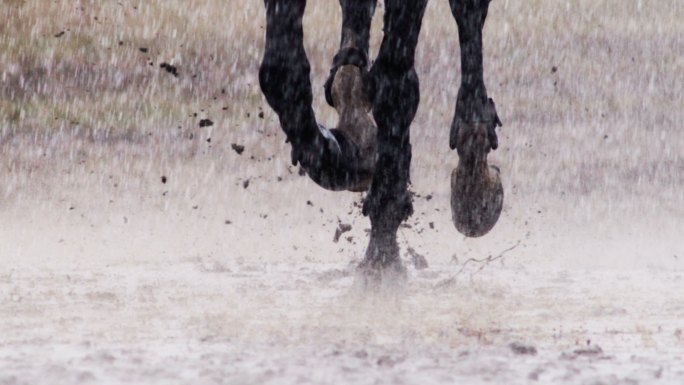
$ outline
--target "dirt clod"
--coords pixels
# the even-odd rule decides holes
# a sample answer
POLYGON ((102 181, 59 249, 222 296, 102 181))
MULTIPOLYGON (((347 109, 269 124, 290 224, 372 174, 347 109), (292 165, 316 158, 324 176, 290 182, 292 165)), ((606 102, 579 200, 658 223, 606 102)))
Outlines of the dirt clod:
POLYGON ((349 224, 340 223, 335 231, 333 242, 337 243, 340 239, 341 235, 352 230, 352 226, 349 224))
POLYGON ((585 348, 580 348, 573 351, 574 356, 599 356, 603 354, 603 351, 601 347, 597 345, 592 345, 594 346, 589 346, 585 348))
POLYGON ((244 152, 245 148, 243 145, 241 145, 233 143, 232 145, 231 143, 231 148, 239 155, 240 155, 244 152))
POLYGON ((201 119, 199 122, 199 126, 200 128, 213 126, 214 124, 214 122, 212 120, 208 119, 201 119))
POLYGON ((177 67, 165 62, 164 62, 160 64, 160 68, 164 69, 167 72, 171 74, 175 77, 178 77, 179 75, 177 67))
POLYGON ((414 250, 413 248, 409 247, 407 251, 411 258, 413 263, 416 270, 422 270, 428 268, 428 263, 425 257, 414 250))
POLYGON ((512 352, 518 355, 537 355, 537 348, 531 345, 526 345, 518 342, 514 342, 508 345, 512 352))

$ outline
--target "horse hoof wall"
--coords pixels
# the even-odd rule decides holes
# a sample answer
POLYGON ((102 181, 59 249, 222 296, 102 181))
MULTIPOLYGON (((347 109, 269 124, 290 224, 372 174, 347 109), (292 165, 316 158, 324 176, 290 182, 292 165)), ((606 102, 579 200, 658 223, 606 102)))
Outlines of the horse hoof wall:
POLYGON ((451 173, 451 201, 452 219, 458 231, 468 237, 479 237, 488 233, 494 226, 498 220, 502 210, 504 194, 498 168, 494 167, 487 167, 480 173, 469 172, 460 165, 451 173))

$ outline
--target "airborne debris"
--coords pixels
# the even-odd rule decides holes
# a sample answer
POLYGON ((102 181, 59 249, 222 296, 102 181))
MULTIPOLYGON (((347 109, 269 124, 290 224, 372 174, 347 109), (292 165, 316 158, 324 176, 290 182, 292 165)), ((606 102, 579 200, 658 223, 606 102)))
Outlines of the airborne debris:
POLYGON ((589 346, 585 348, 580 348, 573 351, 574 356, 599 356, 603 354, 603 351, 601 347, 597 345, 592 345, 594 346, 589 346))
POLYGON ((534 346, 528 345, 523 344, 518 342, 514 342, 508 345, 512 352, 518 355, 535 355, 537 354, 537 350, 534 346))
POLYGON ((428 268, 428 263, 425 257, 417 252, 411 247, 409 247, 407 251, 409 255, 410 255, 412 259, 412 263, 413 263, 416 270, 422 270, 428 268))
POLYGON ((179 75, 177 67, 165 62, 164 62, 160 64, 160 68, 164 69, 165 70, 169 73, 173 75, 174 77, 178 77, 179 75))
POLYGON ((243 145, 241 145, 233 143, 232 145, 231 143, 231 148, 239 155, 240 155, 244 152, 245 148, 243 145))
POLYGON ((208 119, 201 119, 199 122, 199 126, 200 128, 213 126, 214 122, 212 120, 208 119))
POLYGON ((161 175, 161 182, 164 184, 168 183, 167 182, 167 176, 163 175, 162 177, 161 175))
POLYGON ((65 31, 61 31, 54 35, 55 38, 59 38, 63 36, 65 33, 65 31))
POLYGON ((341 235, 352 230, 352 226, 349 224, 340 223, 335 231, 333 242, 337 243, 340 239, 341 235))
POLYGON ((248 188, 250 183, 250 179, 248 179, 244 181, 243 184, 243 188, 246 189, 248 188))
POLYGON ((145 47, 141 47, 140 46, 139 51, 143 53, 148 53, 149 51, 149 49, 145 47))

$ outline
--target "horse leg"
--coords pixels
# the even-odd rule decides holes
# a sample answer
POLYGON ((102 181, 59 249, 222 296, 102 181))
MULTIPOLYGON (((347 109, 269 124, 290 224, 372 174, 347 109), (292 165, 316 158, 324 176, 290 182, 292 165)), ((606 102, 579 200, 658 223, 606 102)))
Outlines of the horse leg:
POLYGON ((358 184, 361 177, 359 171, 357 151, 343 135, 325 128, 317 123, 311 104, 313 99, 310 80, 310 66, 304 49, 302 20, 307 0, 265 0, 267 22, 265 52, 259 72, 260 85, 268 103, 278 115, 281 126, 292 146, 292 165, 299 163, 315 183, 325 188, 333 190, 343 190, 358 184))
POLYGON ((503 200, 503 190, 499 176, 499 168, 487 166, 487 153, 499 146, 495 128, 501 125, 493 100, 488 98, 483 77, 483 47, 482 32, 486 17, 490 0, 450 0, 450 6, 458 27, 461 52, 461 84, 458 94, 450 135, 450 147, 457 150, 459 157, 458 167, 453 171, 451 179, 452 191, 451 203, 453 220, 458 230, 467 236, 480 236, 485 234, 494 226, 500 214, 503 200))
POLYGON ((356 149, 360 175, 364 175, 360 184, 349 188, 352 191, 367 191, 370 184, 374 168, 377 132, 377 128, 370 114, 371 105, 365 93, 363 83, 363 75, 367 72, 370 30, 372 18, 376 7, 376 0, 340 0, 343 18, 339 49, 334 58, 328 79, 325 84, 325 94, 327 102, 337 110, 339 117, 338 125, 334 131, 345 137, 350 144, 356 149))
POLYGON ((385 0, 384 36, 377 58, 365 80, 365 86, 373 107, 373 115, 378 127, 377 142, 377 160, 370 190, 364 203, 363 212, 370 217, 372 227, 369 244, 364 258, 359 267, 367 278, 381 278, 384 272, 403 273, 404 269, 399 258, 399 250, 396 240, 396 233, 399 225, 413 213, 412 201, 408 189, 411 155, 409 128, 414 117, 419 103, 419 82, 414 66, 415 50, 427 0, 385 0))

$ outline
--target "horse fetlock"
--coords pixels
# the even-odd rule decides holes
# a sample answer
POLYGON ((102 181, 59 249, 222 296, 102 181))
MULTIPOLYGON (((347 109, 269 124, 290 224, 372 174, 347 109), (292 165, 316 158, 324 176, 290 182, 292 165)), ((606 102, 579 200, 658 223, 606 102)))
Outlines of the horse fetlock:
POLYGON ((359 269, 372 276, 381 272, 391 270, 401 273, 405 272, 399 256, 399 247, 396 238, 396 229, 389 231, 385 229, 381 229, 374 227, 372 231, 367 249, 363 260, 359 265, 359 269))
POLYGON ((292 161, 293 165, 299 164, 311 179, 320 186, 326 189, 336 191, 346 190, 359 192, 367 190, 372 180, 373 168, 363 162, 358 148, 350 138, 342 131, 335 129, 329 130, 319 125, 320 134, 315 136, 313 140, 305 142, 298 141, 292 143, 292 161))
POLYGON ((451 149, 457 149, 460 156, 466 156, 469 152, 474 151, 481 152, 485 154, 498 148, 498 138, 496 132, 496 127, 500 127, 502 124, 496 110, 494 101, 491 98, 463 99, 459 96, 455 110, 454 118, 451 125, 449 145, 451 149))
POLYGON ((386 191, 380 194, 376 194, 372 188, 363 204, 362 211, 363 215, 370 217, 373 227, 378 228, 380 232, 391 232, 396 230, 402 222, 408 219, 413 213, 413 206, 411 197, 408 191, 401 193, 393 193, 386 191))

